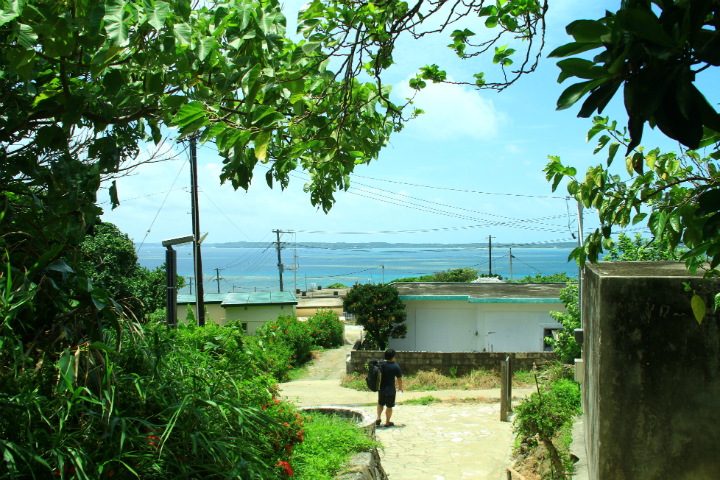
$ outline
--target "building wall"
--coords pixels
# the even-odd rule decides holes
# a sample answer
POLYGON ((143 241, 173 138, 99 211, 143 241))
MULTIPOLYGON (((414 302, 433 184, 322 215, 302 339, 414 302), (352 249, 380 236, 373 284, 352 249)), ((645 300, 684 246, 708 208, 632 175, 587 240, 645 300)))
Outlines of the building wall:
MULTIPOLYGON (((205 305, 209 319, 218 325, 225 325, 225 309, 219 303, 215 304, 206 304, 205 305)), ((187 304, 181 304, 177 306, 177 313, 180 321, 187 322, 187 304)), ((196 304, 190 304, 196 319, 197 317, 197 308, 196 304)))
POLYGON ((342 306, 338 307, 296 307, 296 315, 299 317, 308 317, 312 316, 321 310, 334 311, 339 317, 343 315, 343 310, 342 306))
POLYGON ((582 386, 586 450, 590 480, 675 480, 720 479, 720 428, 720 316, 713 307, 714 296, 720 289, 720 280, 702 278, 702 270, 695 276, 688 275, 682 262, 602 262, 596 265, 585 264, 582 302, 584 339, 583 354, 585 369, 582 386), (694 317, 691 305, 692 292, 686 292, 683 283, 689 283, 709 308, 699 325, 694 317))
POLYGON ((260 327, 269 321, 275 320, 282 314, 291 315, 295 315, 295 305, 266 305, 264 306, 248 306, 226 307, 225 323, 236 320, 247 323, 247 334, 253 334, 260 327))
POLYGON ((405 339, 391 339, 389 347, 399 351, 461 352, 466 351, 543 352, 543 334, 545 328, 556 329, 561 327, 548 313, 554 310, 566 312, 563 303, 524 303, 470 303, 465 299, 460 300, 407 300, 406 304, 408 332, 405 339))

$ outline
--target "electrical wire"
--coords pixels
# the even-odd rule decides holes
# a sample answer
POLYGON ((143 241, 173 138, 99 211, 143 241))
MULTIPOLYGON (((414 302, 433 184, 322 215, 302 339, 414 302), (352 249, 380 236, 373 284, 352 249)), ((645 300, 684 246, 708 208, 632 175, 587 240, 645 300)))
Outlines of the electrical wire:
POLYGON ((254 241, 238 227, 225 213, 221 210, 204 190, 204 189, 200 188, 200 190, 205 196, 226 219, 241 233, 252 242, 254 241))
POLYGON ((181 167, 171 186, 170 190, 168 190, 166 195, 151 224, 147 231, 145 236, 142 241, 136 252, 139 252, 144 243, 148 236, 151 231, 152 227, 157 219, 171 191, 173 191, 174 186, 183 170, 186 162, 182 162, 181 167))

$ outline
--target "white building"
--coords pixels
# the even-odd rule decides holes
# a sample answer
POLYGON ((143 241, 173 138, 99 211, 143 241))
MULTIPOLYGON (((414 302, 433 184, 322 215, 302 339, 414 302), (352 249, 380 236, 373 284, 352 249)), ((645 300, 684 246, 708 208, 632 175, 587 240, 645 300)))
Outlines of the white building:
POLYGON ((399 351, 426 351, 449 352, 455 351, 538 352, 552 349, 543 340, 554 331, 563 327, 548 315, 550 311, 567 311, 559 299, 560 290, 567 285, 561 283, 547 284, 481 283, 395 283, 401 297, 406 303, 408 333, 404 339, 390 339, 389 347, 399 351))

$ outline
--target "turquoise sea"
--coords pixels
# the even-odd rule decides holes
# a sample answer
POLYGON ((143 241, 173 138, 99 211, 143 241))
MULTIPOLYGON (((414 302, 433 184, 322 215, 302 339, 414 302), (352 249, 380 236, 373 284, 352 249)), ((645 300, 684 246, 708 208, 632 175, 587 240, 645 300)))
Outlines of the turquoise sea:
MULTIPOLYGON (((283 277, 285 291, 296 287, 304 290, 314 284, 324 286, 338 282, 350 285, 355 283, 382 282, 384 265, 384 281, 388 282, 395 278, 423 275, 452 268, 467 267, 477 268, 482 273, 489 273, 488 248, 427 248, 418 246, 411 248, 286 248, 282 250, 282 262, 285 266, 283 277), (298 265, 297 272, 291 271, 296 256, 298 265)), ((279 282, 277 250, 273 248, 222 248, 209 245, 202 248, 204 286, 207 293, 217 292, 219 283, 220 292, 279 290, 279 282)), ((538 273, 548 274, 562 272, 576 277, 578 269, 574 262, 566 262, 571 248, 524 248, 513 247, 512 271, 514 279, 538 273)), ((165 250, 161 245, 143 245, 139 254, 140 263, 147 268, 155 268, 165 262, 165 250)), ((509 249, 501 247, 492 249, 492 272, 510 278, 509 249)), ((193 274, 192 251, 190 247, 178 247, 178 273, 186 278, 188 284, 193 274)), ((189 285, 179 293, 190 293, 189 285)))

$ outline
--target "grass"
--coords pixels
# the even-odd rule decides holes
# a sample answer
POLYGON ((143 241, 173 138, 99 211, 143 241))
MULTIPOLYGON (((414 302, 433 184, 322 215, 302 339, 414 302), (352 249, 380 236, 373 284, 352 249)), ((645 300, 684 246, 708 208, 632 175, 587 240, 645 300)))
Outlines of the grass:
POLYGON ((303 364, 296 367, 288 372, 289 377, 284 381, 287 382, 303 379, 309 375, 309 367, 314 365, 314 360, 318 360, 323 352, 327 351, 327 349, 321 347, 311 352, 311 359, 303 364))
MULTIPOLYGON (((462 376, 449 376, 441 374, 435 370, 427 371, 421 371, 415 374, 403 377, 403 386, 406 391, 432 391, 453 389, 464 390, 471 390, 495 388, 500 388, 500 379, 499 372, 490 370, 479 369, 462 376)), ((353 373, 349 375, 344 375, 341 380, 341 386, 361 391, 369 391, 366 385, 364 374, 353 373)), ((534 384, 534 377, 532 372, 526 371, 516 371, 513 376, 513 387, 527 387, 534 384)))
POLYGON ((295 469, 294 478, 298 480, 331 480, 344 469, 345 465, 354 453, 366 451, 381 445, 366 436, 364 432, 353 424, 349 419, 319 414, 304 418, 305 440, 295 448, 292 463, 295 469))
POLYGON ((444 400, 433 396, 429 395, 420 398, 414 399, 409 399, 402 402, 405 405, 421 405, 425 406, 434 403, 441 402, 444 400))

